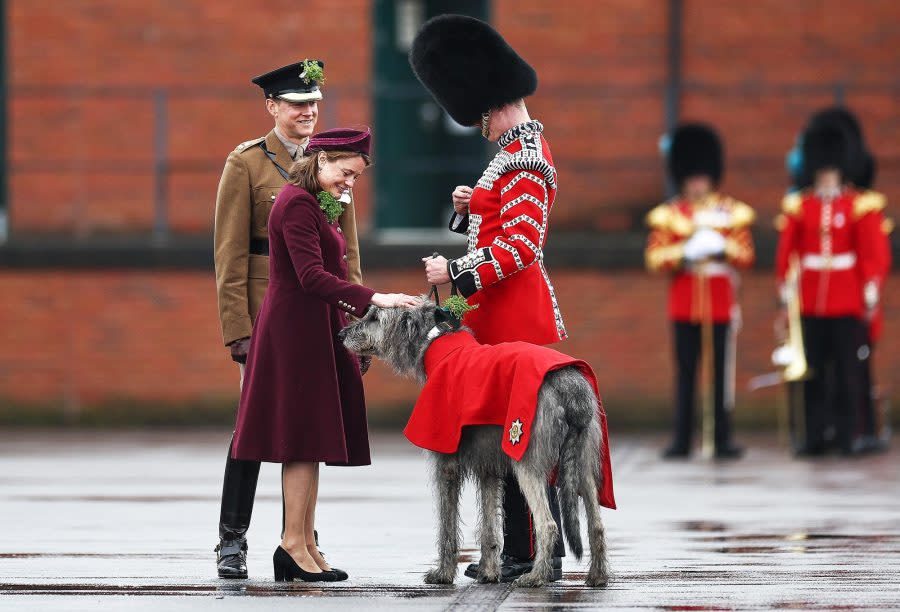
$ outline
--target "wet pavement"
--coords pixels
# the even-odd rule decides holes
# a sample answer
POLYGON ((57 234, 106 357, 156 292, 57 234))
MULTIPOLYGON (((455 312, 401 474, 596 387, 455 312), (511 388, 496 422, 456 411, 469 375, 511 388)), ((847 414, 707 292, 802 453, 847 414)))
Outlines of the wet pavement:
MULTIPOLYGON (((281 505, 278 466, 263 465, 250 538, 250 581, 225 581, 215 578, 214 549, 226 432, 56 432, 0 431, 0 520, 5 527, 0 546, 0 610, 196 610, 349 609, 418 610, 713 609, 884 609, 900 607, 900 451, 863 459, 828 458, 817 462, 793 460, 768 437, 749 439, 750 453, 742 462, 721 464, 700 460, 665 464, 657 458, 660 439, 612 434, 618 511, 604 511, 614 581, 603 591, 583 586, 586 563, 565 559, 564 580, 540 590, 515 589, 507 585, 478 585, 461 576, 453 588, 424 585, 421 578, 434 557, 432 508, 424 456, 398 435, 380 434, 373 441, 373 467, 323 469, 318 515, 321 545, 331 561, 351 574, 350 581, 332 585, 274 584, 270 557, 279 539, 281 505)), ((468 486, 463 504, 465 546, 460 563, 476 560, 474 495, 468 486)))

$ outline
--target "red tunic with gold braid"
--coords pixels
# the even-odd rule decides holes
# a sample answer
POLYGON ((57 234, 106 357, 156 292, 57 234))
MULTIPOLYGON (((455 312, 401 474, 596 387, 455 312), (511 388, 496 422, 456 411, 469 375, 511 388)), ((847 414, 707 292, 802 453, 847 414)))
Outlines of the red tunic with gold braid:
POLYGON ((776 257, 776 274, 779 285, 783 284, 792 257, 797 256, 800 267, 800 306, 802 315, 825 318, 848 316, 863 317, 866 311, 866 293, 871 293, 875 302, 889 265, 889 254, 882 228, 885 197, 875 192, 862 193, 846 187, 830 198, 821 196, 810 190, 787 195, 782 202, 784 220, 776 257))
POLYGON ((566 332, 553 288, 543 262, 543 248, 547 240, 549 215, 557 189, 557 176, 548 144, 541 134, 543 127, 538 121, 530 121, 511 128, 497 141, 501 148, 475 186, 469 205, 467 255, 449 262, 449 273, 459 290, 476 309, 466 313, 464 323, 472 329, 480 342, 490 344, 511 341, 522 341, 543 345, 566 339, 566 332))
POLYGON ((646 266, 652 271, 663 271, 673 273, 669 296, 669 316, 672 321, 698 323, 708 319, 714 323, 726 323, 732 319, 735 298, 736 268, 749 268, 755 260, 755 252, 749 228, 756 216, 750 205, 714 192, 699 202, 692 202, 682 198, 676 198, 653 209, 646 218, 651 230, 645 253, 646 266), (725 237, 724 259, 687 262, 684 256, 684 245, 699 228, 710 228, 725 237))

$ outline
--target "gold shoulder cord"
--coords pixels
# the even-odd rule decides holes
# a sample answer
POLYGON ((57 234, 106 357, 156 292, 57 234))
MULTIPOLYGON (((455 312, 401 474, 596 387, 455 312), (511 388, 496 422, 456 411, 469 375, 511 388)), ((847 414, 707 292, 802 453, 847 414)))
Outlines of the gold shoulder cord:
POLYGON ((798 193, 792 193, 785 196, 782 200, 782 212, 786 215, 791 216, 795 216, 799 213, 802 203, 802 196, 798 193))
POLYGON ((855 218, 859 218, 871 212, 877 212, 883 210, 886 204, 886 199, 884 194, 870 190, 856 196, 853 206, 853 214, 855 218))

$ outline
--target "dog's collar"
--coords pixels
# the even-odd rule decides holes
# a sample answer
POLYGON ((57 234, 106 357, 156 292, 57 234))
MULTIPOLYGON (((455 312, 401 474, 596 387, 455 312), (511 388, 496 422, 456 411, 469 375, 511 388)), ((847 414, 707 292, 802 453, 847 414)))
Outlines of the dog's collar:
POLYGON ((442 334, 448 332, 457 331, 453 326, 445 322, 437 324, 430 329, 427 335, 427 340, 431 341, 435 339, 442 334))

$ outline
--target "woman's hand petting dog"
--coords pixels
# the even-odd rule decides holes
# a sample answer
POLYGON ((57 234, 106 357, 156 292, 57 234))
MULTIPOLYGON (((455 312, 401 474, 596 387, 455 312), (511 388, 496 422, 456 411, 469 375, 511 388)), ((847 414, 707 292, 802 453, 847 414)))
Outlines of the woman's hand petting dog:
POLYGON ((376 293, 371 298, 370 303, 380 308, 387 308, 404 307, 411 308, 423 303, 420 297, 399 293, 386 294, 376 293))

